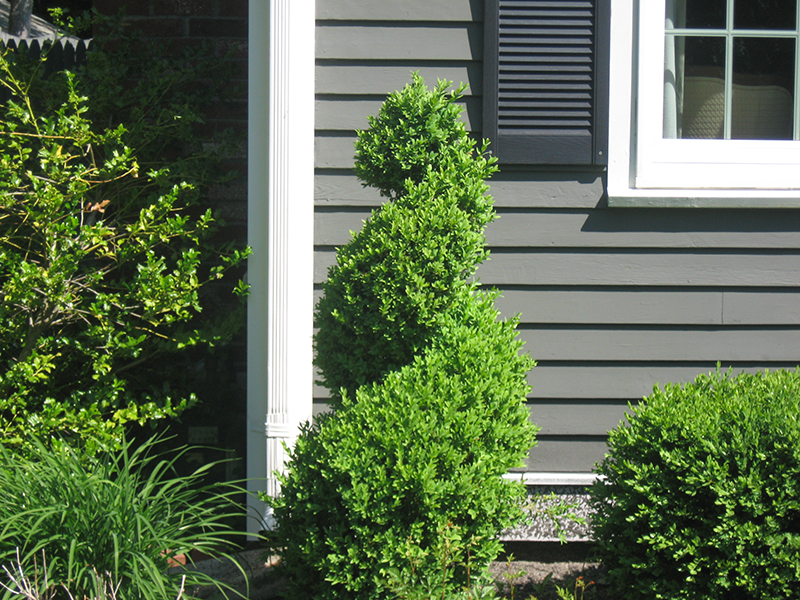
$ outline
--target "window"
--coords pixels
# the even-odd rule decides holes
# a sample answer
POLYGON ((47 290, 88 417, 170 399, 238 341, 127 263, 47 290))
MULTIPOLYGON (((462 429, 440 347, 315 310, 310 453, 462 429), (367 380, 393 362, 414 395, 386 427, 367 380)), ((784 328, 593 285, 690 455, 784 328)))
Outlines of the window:
POLYGON ((612 0, 610 86, 609 205, 646 204, 716 206, 800 206, 800 15, 796 0, 612 0))

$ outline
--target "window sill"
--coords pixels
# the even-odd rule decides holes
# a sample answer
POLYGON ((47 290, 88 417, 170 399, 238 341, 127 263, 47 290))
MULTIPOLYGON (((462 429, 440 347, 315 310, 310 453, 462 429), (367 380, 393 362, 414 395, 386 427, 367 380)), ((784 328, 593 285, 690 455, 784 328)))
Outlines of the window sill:
POLYGON ((800 208, 800 190, 691 190, 675 189, 655 190, 629 189, 618 191, 608 190, 608 207, 615 207, 690 208, 773 209, 800 208))

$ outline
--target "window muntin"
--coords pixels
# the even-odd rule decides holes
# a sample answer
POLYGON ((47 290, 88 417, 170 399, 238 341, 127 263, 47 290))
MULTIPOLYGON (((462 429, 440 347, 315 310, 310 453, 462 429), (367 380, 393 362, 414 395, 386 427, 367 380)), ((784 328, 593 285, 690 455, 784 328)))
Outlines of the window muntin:
POLYGON ((688 139, 799 139, 796 103, 798 15, 795 4, 782 0, 667 0, 665 24, 664 137, 688 139))
POLYGON ((800 118, 798 84, 799 18, 796 1, 776 0, 639 0, 638 79, 634 187, 672 189, 800 189, 800 118))

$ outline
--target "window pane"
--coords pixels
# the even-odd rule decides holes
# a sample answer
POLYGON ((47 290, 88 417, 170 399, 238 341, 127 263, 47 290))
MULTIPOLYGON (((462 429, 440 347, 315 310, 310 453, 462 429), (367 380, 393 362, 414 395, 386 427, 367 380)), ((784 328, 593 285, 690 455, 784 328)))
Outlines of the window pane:
POLYGON ((665 79, 664 120, 664 138, 722 139, 724 135, 725 93, 725 38, 719 37, 667 36, 665 79))
POLYGON ((725 0, 681 0, 686 3, 685 14, 685 27, 690 28, 725 28, 726 16, 726 4, 725 0))
POLYGON ((734 28, 739 29, 757 29, 792 30, 796 29, 796 0, 735 0, 734 7, 734 28))
POLYGON ((724 29, 726 20, 726 0, 666 0, 666 26, 667 30, 675 28, 689 28, 706 29, 711 28, 724 29))
POLYGON ((786 38, 734 38, 733 83, 731 126, 731 137, 735 139, 792 139, 793 127, 795 40, 786 38))

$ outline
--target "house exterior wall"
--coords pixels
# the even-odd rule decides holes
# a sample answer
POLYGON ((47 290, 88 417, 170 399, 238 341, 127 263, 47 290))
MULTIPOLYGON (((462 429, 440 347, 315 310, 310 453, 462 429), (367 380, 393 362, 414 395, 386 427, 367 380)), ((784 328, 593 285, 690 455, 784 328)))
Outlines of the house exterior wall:
MULTIPOLYGON (((245 142, 248 125, 248 0, 93 0, 93 7, 102 14, 115 15, 124 12, 126 25, 137 29, 144 40, 152 41, 176 52, 189 48, 205 47, 219 57, 230 53, 231 60, 226 101, 215 106, 207 113, 202 127, 209 133, 231 129, 241 133, 242 146, 224 159, 224 168, 237 173, 236 179, 225 185, 212 188, 205 201, 225 223, 220 235, 245 243, 247 232, 247 155, 245 142)), ((193 460, 210 461, 222 458, 243 458, 247 453, 246 332, 243 327, 240 333, 226 348, 217 348, 213 356, 204 361, 205 369, 199 376, 197 393, 201 404, 183 415, 181 420, 170 423, 171 434, 176 435, 176 443, 200 443, 204 438, 210 445, 214 439, 227 453, 209 451, 202 455, 194 454, 193 460), (206 427, 214 431, 210 438, 201 437, 206 427)), ((247 477, 244 461, 228 463, 225 475, 229 480, 247 477)))
MULTIPOLYGON (((800 362, 800 216, 796 211, 779 209, 607 208, 604 171, 559 167, 501 167, 491 184, 499 219, 486 230, 492 258, 477 272, 483 284, 502 290, 498 305, 503 315, 521 314, 520 334, 538 365, 530 374, 532 390, 528 400, 532 420, 542 427, 537 448, 532 450, 525 471, 540 473, 587 473, 604 456, 606 432, 618 424, 628 406, 649 393, 655 383, 688 381, 720 364, 736 369, 793 368, 800 362)), ((416 69, 432 84, 438 77, 470 84, 465 100, 467 128, 481 135, 483 28, 483 5, 481 0, 318 0, 316 53, 315 280, 318 289, 335 257, 334 248, 347 242, 349 236, 381 201, 376 191, 362 188, 352 175, 354 129, 366 127, 366 116, 375 113, 386 95, 405 84, 416 69)), ((315 411, 325 410, 327 391, 315 387, 315 411)))

